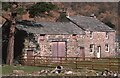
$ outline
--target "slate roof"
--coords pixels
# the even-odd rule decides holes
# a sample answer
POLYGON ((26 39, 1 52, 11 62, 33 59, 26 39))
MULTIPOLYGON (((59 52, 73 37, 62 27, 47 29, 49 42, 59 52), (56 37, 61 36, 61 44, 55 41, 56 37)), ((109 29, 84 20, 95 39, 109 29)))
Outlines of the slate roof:
POLYGON ((120 43, 120 35, 117 35, 115 39, 117 40, 115 41, 120 43))
POLYGON ((35 24, 35 26, 33 25, 34 26, 30 26, 23 24, 25 25, 20 25, 20 22, 18 26, 17 24, 17 28, 20 29, 24 30, 30 33, 46 34, 85 34, 85 32, 80 28, 74 24, 70 22, 65 23, 67 22, 41 22, 37 23, 38 25, 35 24))
POLYGON ((76 15, 77 16, 73 16, 67 17, 70 21, 75 23, 85 30, 88 31, 96 31, 101 32, 112 31, 116 31, 114 30, 100 21, 96 18, 84 16, 76 15))

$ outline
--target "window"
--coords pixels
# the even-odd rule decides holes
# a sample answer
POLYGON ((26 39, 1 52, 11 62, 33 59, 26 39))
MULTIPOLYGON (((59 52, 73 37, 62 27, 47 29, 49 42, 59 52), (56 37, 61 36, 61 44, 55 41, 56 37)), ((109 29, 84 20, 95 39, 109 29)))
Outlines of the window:
POLYGON ((108 32, 106 32, 106 39, 110 38, 109 37, 108 32))
POLYGON ((73 34, 72 37, 74 40, 77 36, 77 34, 73 34))
POLYGON ((94 44, 90 44, 90 52, 94 53, 92 52, 94 52, 94 47, 95 45, 94 44))
POLYGON ((43 41, 44 41, 45 37, 45 34, 40 34, 40 40, 43 41))
POLYGON ((90 39, 94 38, 93 37, 93 33, 94 32, 90 31, 90 39))
POLYGON ((118 49, 120 49, 120 43, 118 43, 118 49))
POLYGON ((38 43, 40 43, 40 42, 45 40, 45 34, 40 34, 40 36, 38 38, 38 43))
POLYGON ((40 36, 45 36, 45 34, 40 34, 40 36))
POLYGON ((107 44, 105 44, 105 51, 108 52, 109 52, 109 45, 107 44))

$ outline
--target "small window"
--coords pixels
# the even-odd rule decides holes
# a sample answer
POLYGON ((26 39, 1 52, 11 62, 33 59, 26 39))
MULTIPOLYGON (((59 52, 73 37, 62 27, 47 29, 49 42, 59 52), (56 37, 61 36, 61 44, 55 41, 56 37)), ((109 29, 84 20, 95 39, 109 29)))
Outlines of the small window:
POLYGON ((118 49, 120 49, 120 43, 118 43, 118 49))
POLYGON ((40 34, 40 41, 44 41, 45 37, 45 34, 40 34))
POLYGON ((74 40, 76 38, 77 34, 73 34, 72 37, 74 40))
POLYGON ((106 39, 110 38, 109 37, 108 32, 106 32, 106 39))
POLYGON ((71 36, 76 36, 78 34, 74 34, 71 36))
POLYGON ((94 44, 90 44, 90 52, 94 53, 92 52, 94 52, 94 47, 95 45, 94 44))
POLYGON ((108 52, 109 52, 109 45, 107 44, 105 44, 105 51, 108 52))
POLYGON ((45 34, 40 34, 40 36, 45 36, 45 34))
POLYGON ((90 39, 94 38, 93 37, 93 33, 94 32, 90 31, 90 39))

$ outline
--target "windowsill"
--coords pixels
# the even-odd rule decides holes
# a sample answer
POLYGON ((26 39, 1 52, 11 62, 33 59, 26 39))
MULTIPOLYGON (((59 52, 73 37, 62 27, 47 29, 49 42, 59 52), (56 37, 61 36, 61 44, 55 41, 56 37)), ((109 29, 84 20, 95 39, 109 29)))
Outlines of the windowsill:
POLYGON ((93 54, 95 52, 90 52, 90 54, 93 54))
POLYGON ((107 39, 109 38, 104 38, 107 39))
POLYGON ((108 52, 110 51, 106 51, 104 52, 108 52))
POLYGON ((89 38, 92 39, 94 38, 89 38))

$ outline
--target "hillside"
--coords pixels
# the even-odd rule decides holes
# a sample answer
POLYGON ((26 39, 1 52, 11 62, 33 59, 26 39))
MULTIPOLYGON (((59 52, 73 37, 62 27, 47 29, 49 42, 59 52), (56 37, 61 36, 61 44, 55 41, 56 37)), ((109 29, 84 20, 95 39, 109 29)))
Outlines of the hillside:
MULTIPOLYGON (((54 22, 59 18, 61 11, 66 11, 68 15, 69 13, 70 17, 72 15, 78 15, 91 16, 89 15, 93 14, 100 20, 114 28, 114 24, 116 29, 117 28, 118 22, 118 3, 112 3, 106 2, 108 3, 101 2, 103 3, 98 2, 100 3, 94 2, 95 3, 91 2, 93 3, 88 2, 90 3, 84 2, 61 2, 63 3, 59 2, 52 2, 53 5, 56 5, 57 9, 53 10, 51 10, 48 12, 41 13, 37 16, 30 18, 28 19, 33 20, 38 22, 41 21, 54 21, 54 22)), ((26 9, 28 9, 35 4, 37 3, 28 2, 30 3, 21 2, 23 3, 18 3, 18 8, 20 9, 17 9, 17 10, 19 14, 17 15, 19 20, 20 19, 22 18, 20 17, 29 18, 26 16, 30 14, 25 14, 27 13, 26 9)), ((3 3, 3 9, 4 11, 7 7, 8 6, 7 12, 11 11, 12 9, 10 3, 5 4, 3 3)))

